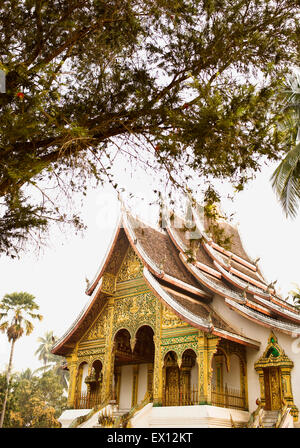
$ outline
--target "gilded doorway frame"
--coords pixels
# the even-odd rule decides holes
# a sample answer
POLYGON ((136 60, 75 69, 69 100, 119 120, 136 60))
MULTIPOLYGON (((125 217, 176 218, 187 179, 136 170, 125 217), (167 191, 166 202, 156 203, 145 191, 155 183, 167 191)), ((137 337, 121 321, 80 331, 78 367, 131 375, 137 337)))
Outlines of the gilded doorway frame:
MULTIPOLYGON (((274 375, 272 380, 280 383, 274 386, 280 391, 280 397, 277 399, 281 401, 280 409, 286 403, 291 410, 291 415, 293 415, 294 421, 298 421, 298 408, 295 406, 292 392, 291 377, 291 371, 294 366, 294 364, 286 355, 278 343, 277 338, 272 331, 269 337, 267 346, 262 356, 254 365, 255 369, 259 375, 260 389, 261 395, 260 399, 263 407, 268 406, 268 398, 266 395, 267 392, 265 386, 267 381, 266 372, 270 375, 275 367, 278 369, 278 376, 277 380, 274 375)), ((270 387, 270 393, 271 391, 271 384, 270 387)))

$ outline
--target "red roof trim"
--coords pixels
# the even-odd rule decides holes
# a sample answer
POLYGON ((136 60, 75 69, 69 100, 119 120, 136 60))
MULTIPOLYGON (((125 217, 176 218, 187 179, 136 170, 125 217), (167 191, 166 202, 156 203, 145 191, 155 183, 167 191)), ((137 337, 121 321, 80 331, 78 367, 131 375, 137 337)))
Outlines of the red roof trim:
POLYGON ((296 312, 297 314, 297 310, 291 306, 290 306, 282 301, 278 300, 273 296, 270 296, 270 301, 277 305, 281 306, 295 313, 296 312))
POLYGON ((207 273, 219 279, 223 278, 222 277, 221 273, 213 269, 198 261, 195 261, 193 264, 197 266, 198 268, 207 273))
MULTIPOLYGON (((215 335, 225 339, 231 340, 238 343, 257 349, 260 348, 255 343, 256 341, 251 342, 248 338, 243 337, 239 338, 239 336, 229 332, 225 330, 221 330, 212 326, 209 329, 208 327, 195 322, 183 315, 178 311, 174 309, 169 303, 165 301, 161 295, 157 290, 150 280, 148 280, 144 271, 144 279, 148 286, 158 299, 173 312, 184 321, 188 323, 193 327, 198 328, 207 333, 210 332, 215 335)), ((159 283, 154 279, 153 277, 154 283, 159 283)), ((165 290, 164 292, 166 295, 167 293, 165 290)))
POLYGON ((246 299, 245 305, 246 305, 251 308, 255 310, 260 312, 269 316, 273 316, 272 315, 271 311, 268 310, 259 306, 260 305, 255 304, 252 302, 246 299))
POLYGON ((248 262, 240 257, 236 255, 230 251, 223 248, 217 244, 212 241, 210 243, 212 247, 213 247, 220 252, 230 257, 241 264, 252 270, 256 272, 257 270, 256 266, 248 262))

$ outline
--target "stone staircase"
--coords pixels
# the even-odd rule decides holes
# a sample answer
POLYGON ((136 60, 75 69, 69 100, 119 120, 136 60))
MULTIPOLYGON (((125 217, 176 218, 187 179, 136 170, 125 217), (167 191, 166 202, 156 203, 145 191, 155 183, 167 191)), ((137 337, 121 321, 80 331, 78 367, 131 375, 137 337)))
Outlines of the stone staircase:
POLYGON ((281 411, 268 411, 264 410, 262 416, 261 421, 263 429, 264 428, 271 428, 275 427, 276 424, 278 419, 279 413, 281 411))
MULTIPOLYGON (((131 410, 129 409, 119 409, 118 406, 114 406, 111 410, 110 413, 111 417, 115 420, 116 420, 123 415, 129 412, 131 410)), ((98 423, 95 425, 93 425, 93 428, 98 428, 103 427, 98 423)))

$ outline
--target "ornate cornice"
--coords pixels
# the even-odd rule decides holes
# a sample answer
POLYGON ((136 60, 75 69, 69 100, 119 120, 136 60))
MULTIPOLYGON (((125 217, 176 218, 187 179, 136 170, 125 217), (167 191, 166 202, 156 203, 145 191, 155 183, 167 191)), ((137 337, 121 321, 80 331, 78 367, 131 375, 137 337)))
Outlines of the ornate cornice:
POLYGON ((163 288, 150 272, 147 268, 144 268, 144 277, 149 287, 154 293, 164 304, 172 309, 172 311, 189 324, 206 332, 247 345, 255 348, 259 347, 260 343, 256 341, 250 339, 237 334, 231 333, 228 331, 220 329, 213 325, 209 319, 205 319, 193 313, 185 308, 173 299, 163 288))
POLYGON ((225 299, 225 303, 230 308, 236 311, 240 314, 249 319, 266 327, 275 329, 283 332, 290 335, 295 336, 300 335, 300 327, 292 324, 280 321, 268 316, 261 314, 256 311, 245 306, 235 302, 229 299, 225 299))

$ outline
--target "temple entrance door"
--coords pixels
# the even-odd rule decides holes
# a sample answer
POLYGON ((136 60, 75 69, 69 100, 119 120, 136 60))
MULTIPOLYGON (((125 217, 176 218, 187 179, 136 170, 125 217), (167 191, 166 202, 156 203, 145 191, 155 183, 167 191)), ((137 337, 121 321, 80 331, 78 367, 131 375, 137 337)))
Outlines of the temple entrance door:
POLYGON ((166 404, 170 406, 178 406, 179 400, 179 381, 180 379, 179 370, 178 366, 173 366, 171 367, 167 367, 166 370, 166 404))
POLYGON ((265 397, 265 410, 280 410, 282 405, 281 377, 280 371, 279 367, 264 368, 264 375, 265 397))

